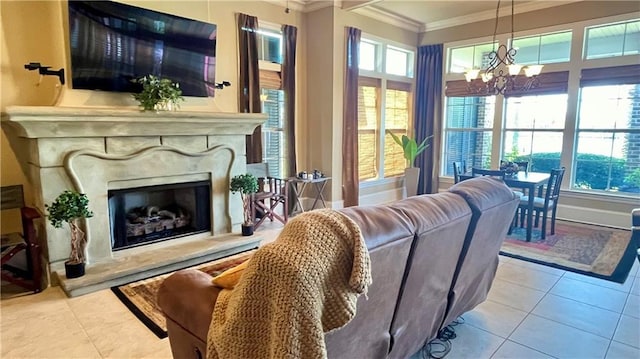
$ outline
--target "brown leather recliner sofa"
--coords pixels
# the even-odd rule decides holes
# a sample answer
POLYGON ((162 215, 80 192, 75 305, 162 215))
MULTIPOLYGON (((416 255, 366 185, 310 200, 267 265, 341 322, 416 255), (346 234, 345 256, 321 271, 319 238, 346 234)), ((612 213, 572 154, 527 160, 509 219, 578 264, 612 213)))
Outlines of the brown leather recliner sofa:
MULTIPOLYGON (((448 192, 413 197, 384 205, 345 208, 341 212, 359 224, 370 255, 373 282, 368 289, 368 298, 359 296, 356 316, 346 325, 325 335, 328 358, 407 358, 419 350, 428 341, 435 338, 440 329, 485 300, 498 267, 498 253, 519 201, 508 187, 496 179, 481 177, 461 182, 451 187, 448 192)), ((211 284, 211 276, 196 270, 181 270, 168 277, 159 289, 158 302, 165 314, 172 352, 175 358, 204 358, 207 334, 219 289, 211 284)))

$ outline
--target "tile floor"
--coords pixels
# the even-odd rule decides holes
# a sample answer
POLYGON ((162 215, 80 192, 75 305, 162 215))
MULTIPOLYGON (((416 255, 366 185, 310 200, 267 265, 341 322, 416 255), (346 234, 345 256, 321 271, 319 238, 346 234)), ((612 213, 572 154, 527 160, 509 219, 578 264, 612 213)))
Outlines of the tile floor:
MULTIPOLYGON (((604 358, 613 359, 640 358, 640 278, 636 262, 627 281, 622 285, 501 256, 501 261, 495 281, 487 301, 463 316, 465 323, 456 327, 457 338, 452 341, 452 349, 446 358, 509 358, 518 359, 541 358, 604 358)), ((126 309, 109 289, 74 298, 67 298, 57 286, 39 294, 1 300, 0 358, 172 358, 168 339, 159 339, 126 309)), ((260 233, 270 238, 277 236, 278 229, 266 228, 260 233)))

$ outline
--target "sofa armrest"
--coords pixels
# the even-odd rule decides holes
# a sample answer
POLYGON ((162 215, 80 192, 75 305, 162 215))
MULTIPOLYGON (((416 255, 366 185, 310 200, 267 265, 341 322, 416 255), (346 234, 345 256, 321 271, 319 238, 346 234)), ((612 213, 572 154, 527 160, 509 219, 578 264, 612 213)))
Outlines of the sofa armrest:
POLYGON ((206 343, 210 323, 214 307, 219 293, 221 289, 213 285, 211 281, 212 277, 206 273, 193 269, 187 269, 178 271, 170 276, 162 283, 158 292, 157 299, 159 305, 164 313, 166 318, 173 321, 192 334, 206 343))

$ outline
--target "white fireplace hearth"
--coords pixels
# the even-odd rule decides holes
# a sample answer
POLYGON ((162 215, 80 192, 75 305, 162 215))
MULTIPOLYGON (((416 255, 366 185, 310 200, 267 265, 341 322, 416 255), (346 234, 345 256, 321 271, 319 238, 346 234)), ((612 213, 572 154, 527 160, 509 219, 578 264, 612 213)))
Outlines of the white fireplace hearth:
MULTIPOLYGON (((2 126, 29 182, 34 196, 33 206, 45 214, 44 203, 50 204, 65 189, 74 189, 88 196, 94 216, 84 222, 87 235, 87 276, 68 280, 64 276, 64 261, 69 257, 69 229, 55 229, 46 220, 40 237, 48 272, 57 274, 60 283, 69 295, 75 295, 212 259, 244 249, 255 247, 260 239, 237 236, 242 218, 241 200, 229 192, 229 178, 246 170, 245 137, 267 119, 264 114, 242 114, 177 111, 173 112, 150 112, 103 108, 31 107, 9 106, 2 115, 2 126), (185 183, 195 181, 210 183, 210 203, 211 228, 209 232, 181 237, 138 247, 116 251, 112 250, 112 231, 110 227, 108 191, 139 187, 185 183)), ((50 280, 56 285, 56 274, 50 280)))

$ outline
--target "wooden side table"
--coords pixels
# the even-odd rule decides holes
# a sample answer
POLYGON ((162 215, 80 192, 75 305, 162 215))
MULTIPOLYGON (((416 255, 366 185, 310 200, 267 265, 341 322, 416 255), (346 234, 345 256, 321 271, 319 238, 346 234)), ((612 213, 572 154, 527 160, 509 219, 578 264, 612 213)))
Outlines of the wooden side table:
POLYGON ((304 179, 296 177, 292 177, 287 180, 292 186, 293 192, 295 196, 295 202, 291 214, 305 211, 300 200, 300 196, 306 189, 307 185, 311 184, 315 189, 315 195, 313 204, 309 210, 315 209, 319 202, 322 203, 323 208, 326 208, 326 202, 323 195, 323 191, 331 177, 323 177, 315 179, 304 179))

